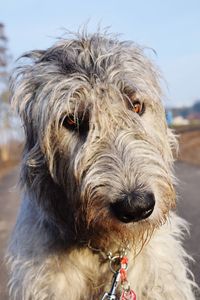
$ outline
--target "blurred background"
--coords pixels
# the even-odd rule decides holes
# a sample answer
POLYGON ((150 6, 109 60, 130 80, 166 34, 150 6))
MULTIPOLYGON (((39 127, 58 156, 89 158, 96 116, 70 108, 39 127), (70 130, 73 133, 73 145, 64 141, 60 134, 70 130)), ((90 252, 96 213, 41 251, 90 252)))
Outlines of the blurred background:
POLYGON ((16 59, 23 53, 29 50, 47 48, 68 30, 75 32, 86 23, 89 32, 95 32, 99 25, 103 28, 110 26, 109 32, 120 33, 120 40, 132 40, 146 47, 145 53, 159 66, 163 78, 162 85, 164 92, 163 100, 166 110, 166 116, 169 126, 173 128, 179 136, 180 148, 178 159, 175 165, 175 172, 179 180, 178 193, 178 213, 190 222, 191 236, 186 239, 185 246, 190 254, 194 257, 195 261, 190 265, 196 277, 196 281, 200 284, 200 163, 200 0, 183 1, 179 0, 160 1, 156 0, 147 1, 143 0, 138 1, 132 0, 108 0, 94 1, 90 0, 78 1, 59 0, 55 1, 40 0, 0 0, 0 7, 0 246, 0 300, 7 300, 6 282, 7 278, 6 271, 3 261, 3 255, 5 251, 10 231, 15 221, 20 200, 18 183, 19 165, 23 144, 23 131, 20 121, 9 105, 9 77, 16 63, 16 59))

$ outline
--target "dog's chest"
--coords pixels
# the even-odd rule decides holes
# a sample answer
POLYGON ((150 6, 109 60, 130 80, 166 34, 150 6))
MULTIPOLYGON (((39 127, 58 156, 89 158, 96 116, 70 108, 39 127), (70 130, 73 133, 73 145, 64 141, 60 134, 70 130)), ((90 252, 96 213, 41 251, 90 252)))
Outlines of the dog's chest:
POLYGON ((79 253, 76 251, 68 255, 63 261, 62 257, 62 263, 59 263, 59 268, 61 272, 58 272, 54 278, 54 282, 52 288, 53 293, 56 295, 56 300, 66 299, 75 300, 94 300, 101 299, 105 292, 109 292, 112 284, 113 273, 111 271, 109 267, 109 263, 100 263, 98 255, 90 255, 87 251, 79 253))

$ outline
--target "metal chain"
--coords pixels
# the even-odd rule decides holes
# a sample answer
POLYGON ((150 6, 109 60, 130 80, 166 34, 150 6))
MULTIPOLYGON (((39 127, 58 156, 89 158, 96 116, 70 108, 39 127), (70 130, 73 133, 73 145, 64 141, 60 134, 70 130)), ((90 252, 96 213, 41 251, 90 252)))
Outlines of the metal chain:
POLYGON ((109 292, 105 292, 101 300, 132 300, 136 300, 136 296, 134 292, 130 287, 130 285, 127 279, 127 274, 126 272, 128 268, 128 258, 126 257, 129 246, 125 247, 127 248, 123 248, 119 251, 113 255, 113 253, 111 252, 106 253, 100 249, 94 248, 92 247, 90 243, 89 242, 88 247, 88 248, 92 250, 92 251, 99 252, 104 259, 109 261, 110 271, 114 274, 113 277, 111 287, 109 292), (117 299, 116 292, 116 291, 120 281, 121 283, 122 292, 120 298, 121 299, 117 299))

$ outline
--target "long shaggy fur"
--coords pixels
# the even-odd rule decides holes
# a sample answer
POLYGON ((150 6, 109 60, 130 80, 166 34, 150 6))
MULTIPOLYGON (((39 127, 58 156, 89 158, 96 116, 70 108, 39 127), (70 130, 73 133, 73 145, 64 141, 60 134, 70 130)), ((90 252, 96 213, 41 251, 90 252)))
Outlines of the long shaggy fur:
POLYGON ((129 262, 128 279, 139 300, 194 300, 193 288, 194 284, 187 265, 189 257, 182 247, 182 239, 187 227, 186 223, 171 211, 175 206, 175 199, 172 152, 177 148, 176 140, 172 132, 167 128, 164 109, 161 102, 158 71, 145 56, 142 48, 131 42, 120 42, 116 37, 98 33, 93 35, 79 34, 71 39, 63 39, 45 51, 33 51, 23 56, 31 62, 24 62, 13 77, 13 101, 17 108, 23 123, 26 137, 21 173, 21 182, 24 194, 20 212, 11 240, 8 252, 8 261, 10 268, 10 280, 9 284, 11 299, 18 300, 77 300, 100 299, 105 291, 109 290, 112 274, 109 268, 109 263, 101 253, 113 252, 118 253, 120 249, 129 246, 129 262), (110 205, 132 190, 141 191, 153 191, 156 203, 152 215, 145 220, 128 224, 120 222, 111 212, 110 205), (145 110, 141 115, 134 112, 133 108, 135 101, 140 102, 145 110))

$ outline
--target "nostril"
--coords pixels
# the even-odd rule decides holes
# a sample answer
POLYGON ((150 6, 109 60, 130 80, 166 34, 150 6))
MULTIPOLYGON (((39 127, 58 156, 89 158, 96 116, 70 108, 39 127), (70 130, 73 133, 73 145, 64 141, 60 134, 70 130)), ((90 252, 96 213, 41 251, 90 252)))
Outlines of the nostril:
POLYGON ((155 198, 153 193, 147 192, 149 193, 144 193, 143 196, 141 203, 141 204, 139 202, 139 208, 140 206, 141 205, 141 216, 143 216, 145 218, 149 216, 150 216, 150 215, 153 211, 155 204, 155 198))
POLYGON ((155 203, 155 198, 153 193, 149 192, 143 192, 145 191, 140 192, 136 191, 138 192, 134 192, 127 194, 122 198, 111 204, 111 209, 113 214, 121 221, 125 223, 132 222, 134 222, 148 218, 152 213, 154 209, 155 203))
POLYGON ((111 204, 111 210, 115 216, 116 217, 121 221, 125 223, 129 223, 132 218, 131 215, 130 202, 127 196, 127 199, 118 200, 115 202, 111 204))

